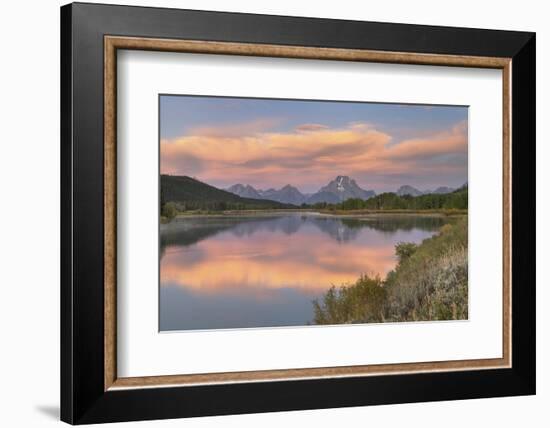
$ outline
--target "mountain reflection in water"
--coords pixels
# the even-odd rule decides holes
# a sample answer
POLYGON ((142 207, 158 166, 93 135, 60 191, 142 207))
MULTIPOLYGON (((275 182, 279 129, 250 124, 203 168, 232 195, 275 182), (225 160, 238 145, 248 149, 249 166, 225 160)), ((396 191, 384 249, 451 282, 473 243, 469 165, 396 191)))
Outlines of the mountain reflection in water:
POLYGON ((312 300, 321 296, 333 285, 352 283, 363 273, 384 275, 395 266, 394 246, 399 242, 419 242, 435 233, 448 220, 442 217, 414 216, 382 216, 361 218, 325 216, 313 213, 286 213, 270 215, 223 217, 199 217, 181 218, 161 226, 160 245, 160 330, 210 329, 307 325, 313 318, 312 300))

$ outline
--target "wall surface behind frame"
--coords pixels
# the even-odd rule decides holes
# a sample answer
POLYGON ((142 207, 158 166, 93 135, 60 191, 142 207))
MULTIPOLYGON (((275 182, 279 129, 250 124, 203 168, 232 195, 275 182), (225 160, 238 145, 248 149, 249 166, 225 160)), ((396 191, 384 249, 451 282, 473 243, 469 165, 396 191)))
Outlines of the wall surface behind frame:
MULTIPOLYGON (((2 425, 10 427, 36 427, 59 426, 59 120, 59 6, 65 2, 54 0, 32 0, 24 2, 4 2, 0 15, 3 49, 0 85, 2 121, 1 128, 0 183, 2 206, 0 213, 0 244, 2 260, 0 272, 0 324, 2 328, 2 351, 0 358, 2 425)), ((545 142, 550 141, 550 126, 542 119, 550 116, 550 81, 542 78, 537 82, 538 200, 537 214, 538 222, 538 320, 538 396, 313 411, 136 423, 130 423, 123 426, 196 427, 278 427, 282 426, 349 427, 379 426, 388 427, 463 427, 486 425, 501 427, 540 426, 548 423, 547 405, 550 401, 550 369, 547 363, 550 353, 550 314, 542 308, 542 302, 550 300, 550 291, 542 285, 550 283, 549 251, 550 226, 541 220, 550 215, 550 204, 545 185, 550 185, 550 147, 545 142)), ((537 76, 550 76, 550 34, 544 2, 527 0, 521 2, 464 0, 449 7, 444 2, 432 0, 378 2, 269 0, 264 2, 241 0, 150 0, 142 1, 118 0, 127 4, 363 20, 537 31, 537 76)))

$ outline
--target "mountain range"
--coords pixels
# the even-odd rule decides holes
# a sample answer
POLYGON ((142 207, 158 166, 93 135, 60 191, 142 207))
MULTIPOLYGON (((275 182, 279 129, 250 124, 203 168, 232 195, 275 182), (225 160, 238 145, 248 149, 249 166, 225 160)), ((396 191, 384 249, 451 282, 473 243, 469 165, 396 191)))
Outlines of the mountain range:
MULTIPOLYGON (((377 195, 374 191, 361 188, 354 180, 347 176, 338 176, 313 194, 302 193, 295 187, 289 184, 279 189, 270 188, 266 190, 256 189, 252 186, 247 184, 237 184, 223 190, 187 176, 179 176, 161 175, 161 205, 170 201, 185 205, 189 209, 230 209, 234 208, 261 209, 294 208, 303 204, 329 203, 334 204, 342 202, 350 198, 367 200, 377 195)), ((449 187, 440 187, 433 191, 421 191, 412 186, 403 185, 395 193, 401 196, 407 195, 416 196, 433 193, 442 194, 450 193, 456 190, 449 187)), ((458 189, 468 188, 466 183, 458 189)))
POLYGON ((266 190, 256 189, 250 185, 236 184, 224 190, 245 198, 260 199, 266 199, 283 203, 288 203, 298 205, 305 203, 309 195, 301 193, 297 188, 288 184, 280 189, 275 189, 271 188, 266 190))
POLYGON ((306 194, 301 192, 295 187, 289 184, 279 189, 275 189, 271 188, 266 190, 256 189, 252 186, 247 184, 236 184, 226 189, 227 191, 242 197, 257 199, 267 199, 275 201, 297 205, 301 205, 302 203, 313 204, 321 202, 332 203, 338 203, 351 198, 357 198, 367 200, 377 194, 372 190, 363 190, 352 178, 345 176, 338 176, 314 194, 306 194))
POLYGON ((467 182, 464 185, 457 189, 445 186, 441 186, 433 190, 426 190, 422 191, 412 186, 408 185, 402 185, 395 193, 400 196, 410 195, 411 196, 418 196, 428 194, 446 194, 454 192, 456 190, 467 187, 467 182))
MULTIPOLYGON (((265 190, 257 189, 248 184, 236 184, 224 190, 244 198, 259 199, 267 199, 278 202, 296 205, 322 203, 338 203, 351 198, 367 200, 372 197, 376 196, 375 191, 362 189, 354 180, 347 176, 338 176, 313 194, 306 194, 301 192, 295 187, 289 184, 279 189, 272 188, 265 190)), ((409 185, 402 185, 395 193, 400 196, 410 195, 411 196, 418 196, 428 194, 444 194, 451 193, 457 189, 445 186, 441 186, 434 190, 421 190, 409 185)), ((467 187, 466 183, 461 187, 467 187)))

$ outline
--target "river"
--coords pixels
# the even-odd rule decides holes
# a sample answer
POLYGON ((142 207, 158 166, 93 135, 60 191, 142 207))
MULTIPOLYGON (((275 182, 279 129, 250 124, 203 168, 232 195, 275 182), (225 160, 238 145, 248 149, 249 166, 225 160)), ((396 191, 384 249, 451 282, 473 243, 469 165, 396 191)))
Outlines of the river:
POLYGON ((332 216, 315 213, 272 213, 261 215, 182 217, 160 227, 160 331, 203 329, 296 326, 307 325, 313 318, 313 300, 322 296, 331 286, 353 283, 362 274, 385 276, 396 264, 394 246, 399 242, 420 242, 436 233, 447 220, 443 217, 411 215, 388 215, 353 217, 332 216))

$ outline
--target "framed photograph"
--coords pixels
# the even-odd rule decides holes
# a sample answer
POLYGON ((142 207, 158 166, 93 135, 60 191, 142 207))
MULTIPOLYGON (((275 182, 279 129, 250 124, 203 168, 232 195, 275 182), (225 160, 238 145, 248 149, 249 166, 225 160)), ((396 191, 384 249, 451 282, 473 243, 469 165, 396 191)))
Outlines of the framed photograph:
POLYGON ((77 424, 535 394, 535 33, 75 3, 61 8, 61 213, 61 420, 77 424))

